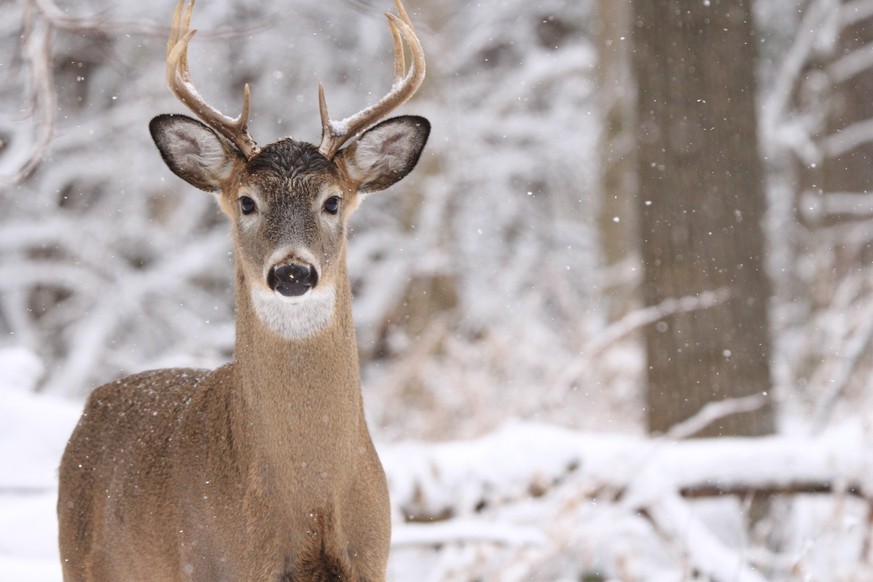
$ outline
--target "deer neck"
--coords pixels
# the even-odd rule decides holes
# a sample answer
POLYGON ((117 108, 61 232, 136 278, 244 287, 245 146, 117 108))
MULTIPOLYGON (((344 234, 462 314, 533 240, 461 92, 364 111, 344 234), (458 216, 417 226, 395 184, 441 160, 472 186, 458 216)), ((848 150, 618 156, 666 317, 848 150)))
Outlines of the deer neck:
POLYGON ((274 473, 280 482, 314 491, 324 491, 323 479, 334 481, 337 473, 348 473, 357 438, 368 438, 363 413, 356 342, 350 303, 350 287, 343 257, 340 272, 336 279, 334 310, 329 322, 317 332, 305 338, 289 339, 274 332, 259 317, 242 270, 237 268, 237 340, 234 366, 238 389, 235 406, 238 428, 250 444, 256 466, 274 473))

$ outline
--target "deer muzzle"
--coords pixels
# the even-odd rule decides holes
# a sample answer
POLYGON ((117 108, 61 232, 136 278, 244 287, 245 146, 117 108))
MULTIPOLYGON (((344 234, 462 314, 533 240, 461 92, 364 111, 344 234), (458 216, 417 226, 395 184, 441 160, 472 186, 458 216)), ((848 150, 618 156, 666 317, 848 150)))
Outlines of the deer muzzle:
POLYGON ((312 265, 306 265, 298 263, 284 264, 286 265, 275 266, 269 270, 267 280, 268 286, 273 290, 286 297, 293 297, 302 296, 316 286, 318 279, 318 274, 316 268, 312 265))

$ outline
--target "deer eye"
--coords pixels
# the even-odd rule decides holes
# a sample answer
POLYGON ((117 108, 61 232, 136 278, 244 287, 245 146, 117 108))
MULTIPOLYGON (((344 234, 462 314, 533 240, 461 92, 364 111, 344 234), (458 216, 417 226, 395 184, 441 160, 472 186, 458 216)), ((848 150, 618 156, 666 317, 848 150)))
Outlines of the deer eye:
POLYGON ((323 207, 325 212, 334 215, 338 213, 340 205, 341 199, 337 196, 330 196, 324 203, 323 207))
POLYGON ((255 201, 251 197, 245 196, 239 197, 239 203, 241 211, 245 216, 251 214, 256 211, 257 207, 255 201))

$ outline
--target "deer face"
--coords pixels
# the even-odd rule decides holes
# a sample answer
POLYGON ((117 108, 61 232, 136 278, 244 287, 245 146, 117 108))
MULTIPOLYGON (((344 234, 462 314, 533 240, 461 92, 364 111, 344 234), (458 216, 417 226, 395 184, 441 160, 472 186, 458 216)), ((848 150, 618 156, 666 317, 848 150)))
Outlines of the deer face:
POLYGON ((246 278, 263 293, 274 293, 280 298, 293 302, 301 301, 310 292, 333 285, 336 274, 336 265, 344 243, 346 213, 343 202, 351 202, 354 196, 342 179, 336 165, 319 154, 312 145, 288 139, 267 146, 245 166, 245 170, 239 174, 239 185, 222 193, 222 207, 233 221, 235 238, 246 278))
POLYGON ((319 106, 322 124, 322 139, 319 147, 285 138, 261 149, 248 132, 249 86, 245 86, 242 113, 232 120, 205 102, 191 83, 186 49, 196 30, 189 29, 194 1, 178 0, 167 48, 167 77, 169 89, 206 124, 183 115, 160 115, 149 124, 153 139, 170 169, 190 184, 203 190, 219 193, 220 208, 232 219, 238 268, 256 314, 269 329, 286 338, 297 339, 312 335, 332 321, 339 280, 345 279, 345 221, 359 203, 361 195, 389 187, 414 169, 431 129, 426 119, 411 116, 397 117, 373 125, 412 96, 425 79, 425 56, 401 0, 394 0, 398 15, 386 13, 394 45, 394 85, 380 101, 341 121, 330 120, 322 85, 319 89, 319 106), (413 60, 407 72, 403 44, 405 40, 413 60))
POLYGON ((345 266, 346 222, 366 194, 387 188, 413 170, 429 134, 429 123, 421 117, 397 117, 378 124, 328 160, 313 145, 288 138, 268 145, 248 160, 235 147, 199 121, 180 115, 161 115, 150 122, 153 139, 170 169, 192 186, 215 193, 222 210, 232 221, 237 264, 256 314, 269 329, 288 339, 300 339, 311 336, 332 321, 339 282, 346 277, 345 266))

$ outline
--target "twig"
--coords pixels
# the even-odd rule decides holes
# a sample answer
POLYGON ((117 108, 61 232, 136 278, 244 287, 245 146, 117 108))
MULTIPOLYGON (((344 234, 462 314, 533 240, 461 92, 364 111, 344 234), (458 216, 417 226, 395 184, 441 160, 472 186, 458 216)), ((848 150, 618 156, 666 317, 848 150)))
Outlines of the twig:
POLYGON ((764 578, 748 566, 748 560, 738 552, 731 549, 720 540, 695 516, 693 511, 683 499, 675 495, 668 495, 646 508, 643 513, 663 536, 678 542, 679 546, 684 548, 690 560, 696 568, 707 575, 708 579, 716 581, 747 582, 764 582, 764 578))
POLYGON ((611 345, 641 328, 673 315, 708 309, 729 300, 732 294, 727 287, 711 291, 705 291, 695 296, 667 299, 658 304, 633 311, 610 325, 586 343, 580 351, 579 357, 568 367, 563 372, 553 384, 546 401, 552 405, 561 399, 566 390, 590 365, 592 358, 601 353, 611 345))
MULTIPOLYGON (((163 24, 157 24, 149 22, 114 20, 100 16, 81 17, 77 16, 69 16, 57 7, 52 0, 31 0, 36 6, 45 19, 55 28, 80 33, 108 33, 152 36, 164 38, 169 34, 169 27, 163 24)), ((262 22, 243 28, 235 28, 222 30, 204 31, 198 34, 198 38, 203 39, 209 38, 215 40, 248 35, 267 29, 274 25, 275 18, 267 17, 262 22)))
POLYGON ((818 495, 847 494, 867 501, 871 499, 860 483, 852 483, 846 486, 842 486, 830 480, 819 480, 807 481, 801 480, 795 482, 767 485, 753 485, 741 483, 735 483, 722 485, 707 483, 698 483, 680 488, 679 492, 682 497, 688 499, 694 499, 729 495, 741 497, 765 497, 791 495, 818 495))
POLYGON ((845 343, 841 351, 842 355, 837 364, 837 370, 831 374, 824 394, 817 404, 812 423, 813 432, 817 433, 824 429, 837 402, 848 386, 864 355, 868 353, 873 342, 873 322, 870 318, 873 313, 873 305, 871 305, 860 320, 868 323, 859 330, 845 343))
POLYGON ((687 438, 698 433, 717 420, 731 415, 758 410, 772 400, 768 395, 756 394, 744 397, 732 398, 707 403, 695 414, 687 419, 672 426, 664 435, 669 439, 678 440, 687 438))
POLYGON ((677 298, 669 298, 656 305, 643 308, 630 313, 623 317, 618 321, 608 326, 585 345, 582 351, 589 358, 600 353, 612 344, 633 332, 643 327, 654 323, 673 315, 708 309, 725 302, 731 298, 731 292, 727 287, 715 290, 702 292, 695 296, 688 296, 677 298))
POLYGON ((839 14, 840 26, 847 27, 873 16, 873 3, 869 0, 844 0, 840 7, 839 14))
POLYGON ((392 534, 392 547, 419 545, 434 546, 450 543, 461 543, 482 542, 513 546, 533 545, 542 547, 548 540, 538 528, 513 526, 505 524, 495 527, 494 523, 481 519, 454 519, 431 524, 407 523, 394 528, 392 534))
POLYGON ((38 11, 33 4, 28 4, 25 10, 23 36, 23 57, 31 72, 32 82, 30 98, 32 110, 39 113, 39 136, 35 143, 19 165, 18 169, 6 175, 0 175, 1 178, 16 184, 29 176, 39 165, 49 148, 54 132, 56 116, 56 99, 51 59, 52 52, 51 45, 52 30, 50 25, 38 16, 38 11))
MULTIPOLYGON (((166 36, 168 29, 164 26, 143 22, 114 21, 98 16, 87 17, 69 16, 57 7, 52 0, 28 0, 25 6, 22 36, 23 45, 22 56, 25 66, 30 73, 29 110, 38 117, 34 124, 38 136, 25 154, 14 156, 9 169, 0 168, 0 180, 14 184, 22 182, 37 169, 45 157, 52 143, 56 124, 57 98, 54 82, 52 36, 58 29, 82 34, 99 33, 132 34, 154 36, 166 36)), ((255 26, 227 31, 215 31, 202 36, 217 39, 249 34, 271 26, 269 18, 255 26)))
POLYGON ((775 135, 777 125, 781 123, 788 109, 795 86, 810 56, 815 49, 817 37, 821 34, 822 24, 829 16, 832 0, 814 0, 807 6, 793 43, 782 62, 771 85, 772 89, 764 96, 763 103, 761 124, 765 134, 772 139, 775 135))

